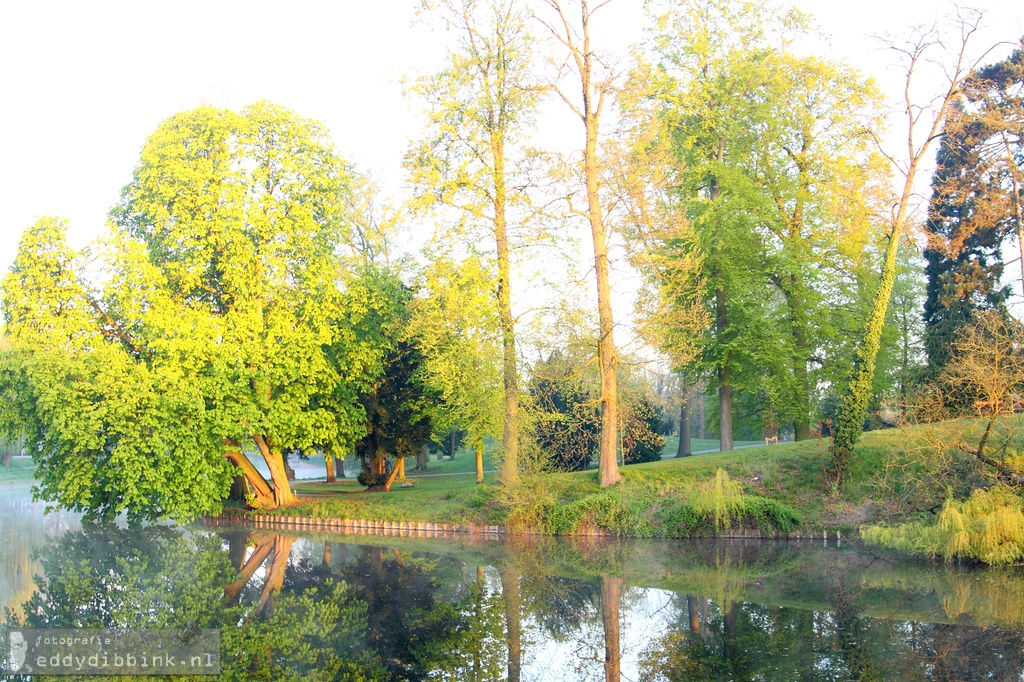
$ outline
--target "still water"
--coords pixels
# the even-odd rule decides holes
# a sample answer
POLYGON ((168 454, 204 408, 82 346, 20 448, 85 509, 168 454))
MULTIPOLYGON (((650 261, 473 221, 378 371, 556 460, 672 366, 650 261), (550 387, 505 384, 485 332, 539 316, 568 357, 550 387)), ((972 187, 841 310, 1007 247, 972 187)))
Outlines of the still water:
POLYGON ((190 627, 221 628, 223 680, 790 680, 1024 680, 1024 571, 980 570, 899 559, 852 547, 803 542, 620 542, 517 538, 504 542, 465 538, 418 539, 254 531, 243 527, 89 526, 66 514, 49 514, 28 500, 27 489, 0 488, 0 599, 6 621, 32 627, 190 627))

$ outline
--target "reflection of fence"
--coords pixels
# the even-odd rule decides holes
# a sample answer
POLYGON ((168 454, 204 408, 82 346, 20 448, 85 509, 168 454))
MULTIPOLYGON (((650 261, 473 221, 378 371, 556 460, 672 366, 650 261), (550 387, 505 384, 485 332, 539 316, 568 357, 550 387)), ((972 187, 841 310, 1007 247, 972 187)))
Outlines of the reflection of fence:
MULTIPOLYGON (((479 535, 496 539, 505 535, 508 531, 505 527, 488 525, 478 526, 398 521, 340 519, 260 515, 232 517, 226 514, 219 517, 207 517, 202 520, 206 525, 221 526, 235 526, 242 522, 249 527, 275 529, 319 530, 364 535, 383 535, 405 537, 445 537, 468 534, 479 535)), ((594 534, 614 535, 614 533, 595 532, 594 534)))

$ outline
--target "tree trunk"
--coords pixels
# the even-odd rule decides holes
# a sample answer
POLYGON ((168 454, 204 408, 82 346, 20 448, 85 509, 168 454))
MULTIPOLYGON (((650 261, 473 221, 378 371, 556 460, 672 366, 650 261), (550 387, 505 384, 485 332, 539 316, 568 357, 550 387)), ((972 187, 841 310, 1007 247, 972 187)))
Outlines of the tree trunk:
POLYGON ((724 452, 733 450, 732 407, 732 387, 729 383, 729 370, 726 366, 719 369, 719 376, 722 383, 718 390, 719 396, 720 426, 720 451, 724 452))
POLYGON ((497 294, 503 350, 503 379, 505 412, 500 480, 505 485, 514 485, 519 481, 518 458, 518 430, 517 423, 519 391, 518 385, 514 325, 510 299, 510 267, 506 217, 506 200, 504 142, 504 132, 500 127, 491 130, 491 140, 494 165, 494 224, 498 271, 497 294))
POLYGON ((704 426, 706 417, 705 412, 705 397, 703 392, 696 394, 695 398, 697 401, 697 416, 696 420, 697 438, 702 440, 705 439, 705 435, 704 426))
POLYGON ((426 445, 424 444, 417 453, 417 461, 415 469, 418 471, 425 471, 428 469, 429 459, 429 451, 426 445))
POLYGON ((484 472, 483 459, 484 447, 482 439, 476 439, 474 442, 476 477, 476 484, 484 484, 484 472))
POLYGON ((276 507, 293 504, 296 500, 291 490, 287 476, 284 460, 280 451, 272 446, 262 435, 253 435, 253 440, 264 459, 270 471, 273 485, 273 497, 276 507))
POLYGON ((601 577, 602 599, 602 616, 605 644, 605 655, 604 666, 606 682, 619 682, 621 653, 620 644, 620 602, 623 579, 619 578, 601 577))
POLYGON ((266 560, 274 546, 274 535, 269 535, 262 538, 244 563, 238 570, 239 576, 235 581, 224 588, 226 600, 229 605, 237 605, 241 592, 256 571, 266 560))
POLYGON ((326 483, 332 483, 336 482, 335 467, 335 461, 332 455, 325 453, 326 477, 326 483))
POLYGON ((585 216, 590 224, 593 244, 597 292, 599 327, 598 356, 601 379, 601 425, 598 481, 603 488, 622 481, 617 462, 617 437, 618 415, 617 378, 618 357, 614 339, 614 320, 611 301, 607 239, 599 190, 600 164, 597 149, 600 107, 606 93, 603 89, 604 84, 591 82, 595 58, 590 43, 589 26, 590 12, 585 1, 580 5, 582 15, 581 32, 575 35, 567 26, 566 45, 571 49, 579 67, 582 102, 582 110, 578 112, 585 127, 585 146, 583 152, 583 166, 587 198, 587 210, 585 216), (575 44, 577 39, 582 40, 582 47, 575 44))
POLYGON ((794 421, 794 435, 796 442, 810 438, 810 383, 808 365, 811 349, 807 333, 805 301, 801 293, 795 290, 799 285, 794 276, 790 276, 790 285, 795 291, 784 292, 790 312, 792 333, 794 342, 792 366, 796 391, 795 402, 799 411, 794 421))
POLYGON ((404 457, 399 456, 396 461, 395 465, 383 485, 370 487, 370 490, 374 491, 378 491, 382 490, 386 492, 390 491, 390 488, 394 482, 400 470, 404 472, 404 457))
POLYGON ((5 452, 2 456, 3 465, 6 469, 11 467, 11 460, 12 456, 10 452, 5 452))
POLYGON ((233 477, 232 484, 229 493, 228 499, 234 501, 245 503, 248 492, 248 488, 245 476, 240 474, 233 477))
POLYGON ((690 632, 695 635, 700 635, 700 615, 698 605, 695 597, 691 595, 687 595, 687 606, 690 632))
POLYGON ((738 610, 738 603, 734 601, 729 609, 724 616, 723 660, 728 661, 733 661, 736 657, 736 642, 737 638, 736 625, 738 610))
POLYGON ((397 475, 397 480, 402 481, 406 481, 405 472, 405 464, 404 457, 400 457, 396 462, 396 466, 395 467, 397 475))
POLYGON ((295 538, 290 536, 280 535, 275 535, 273 546, 273 558, 271 566, 267 573, 256 610, 257 613, 264 613, 270 609, 273 595, 281 590, 284 580, 285 572, 289 561, 290 551, 295 538))
POLYGON ((507 650, 507 682, 521 682, 521 657, 522 653, 521 630, 520 577, 519 569, 507 565, 500 570, 500 578, 505 609, 506 638, 507 650))
MULTIPOLYGON (((733 450, 732 390, 728 351, 720 360, 721 364, 718 369, 719 387, 719 429, 720 451, 724 452, 733 450)), ((715 289, 716 340, 719 344, 723 343, 723 338, 728 329, 728 293, 727 284, 723 284, 715 289)), ((709 197, 713 202, 719 198, 721 191, 718 177, 711 176, 709 186, 709 197)), ((716 154, 717 160, 720 164, 724 160, 725 141, 724 137, 719 137, 716 154)), ((723 258, 720 238, 716 238, 715 250, 719 259, 723 258)), ((716 267, 720 270, 720 263, 716 267)))
POLYGON ((241 451, 238 444, 231 441, 225 441, 225 448, 224 457, 236 465, 241 471, 249 487, 248 494, 252 496, 254 506, 261 508, 272 508, 277 505, 272 488, 262 475, 241 451))
POLYGON ((685 457, 692 454, 690 429, 691 398, 688 394, 684 393, 681 405, 679 425, 679 440, 676 457, 685 457))
POLYGON ((450 431, 449 454, 449 459, 454 460, 456 448, 456 435, 455 431, 450 431))
POLYGON ((285 471, 286 477, 289 482, 295 481, 296 475, 294 470, 289 461, 289 455, 286 453, 282 453, 282 459, 285 471))

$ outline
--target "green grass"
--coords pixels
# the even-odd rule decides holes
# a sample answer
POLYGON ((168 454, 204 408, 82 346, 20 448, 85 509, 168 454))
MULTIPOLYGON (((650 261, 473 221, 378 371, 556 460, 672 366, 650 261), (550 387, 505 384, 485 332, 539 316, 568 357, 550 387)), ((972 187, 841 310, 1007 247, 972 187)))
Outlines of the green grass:
MULTIPOLYGON (((467 473, 445 476, 409 477, 410 489, 396 484, 389 493, 365 493, 352 478, 333 484, 299 484, 296 489, 305 499, 301 505, 275 513, 288 515, 467 524, 497 524, 555 534, 582 533, 594 528, 639 537, 674 537, 715 534, 715 523, 695 511, 696 489, 722 469, 741 486, 747 510, 732 522, 731 532, 739 525, 745 531, 776 531, 820 534, 822 528, 838 528, 851 535, 861 524, 904 521, 921 515, 921 490, 905 482, 914 472, 934 466, 935 454, 960 439, 971 442, 983 427, 977 419, 865 433, 841 495, 829 496, 823 475, 828 457, 829 438, 748 448, 727 453, 713 453, 622 467, 623 484, 604 490, 598 486, 595 471, 525 476, 522 484, 512 489, 493 485, 497 474, 487 474, 485 486, 474 485, 472 452, 460 451, 454 460, 431 461, 428 473, 467 473)), ((1024 417, 1012 417, 1002 422, 1003 433, 1015 434, 1024 417)), ((1010 444, 1020 451, 1024 443, 1010 444)))
MULTIPOLYGON (((696 452, 707 450, 718 450, 721 442, 717 439, 703 439, 691 438, 691 451, 696 452)), ((670 457, 674 456, 678 450, 678 443, 679 439, 678 435, 666 437, 666 443, 662 450, 662 455, 670 457)), ((734 442, 734 446, 763 444, 763 441, 749 441, 739 440, 734 442)))
POLYGON ((30 458, 12 458, 11 463, 11 467, 5 467, 0 464, 0 484, 9 483, 30 483, 34 481, 33 474, 35 468, 30 458))

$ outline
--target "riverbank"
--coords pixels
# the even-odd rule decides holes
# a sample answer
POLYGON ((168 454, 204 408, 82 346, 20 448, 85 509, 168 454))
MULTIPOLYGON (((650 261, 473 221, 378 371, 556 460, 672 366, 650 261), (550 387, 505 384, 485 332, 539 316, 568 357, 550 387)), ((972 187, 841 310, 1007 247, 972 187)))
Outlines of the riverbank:
MULTIPOLYGON (((824 475, 830 440, 823 439, 751 448, 729 453, 714 453, 623 467, 623 484, 601 490, 594 471, 530 476, 514 489, 496 485, 496 474, 487 474, 484 486, 474 485, 472 474, 409 478, 406 487, 397 482, 389 493, 366 493, 354 480, 296 485, 302 503, 286 509, 260 513, 264 516, 359 521, 420 523, 469 528, 499 527, 511 534, 589 535, 594 534, 670 538, 719 536, 790 537, 856 536, 860 525, 928 518, 935 496, 946 492, 929 488, 927 481, 942 481, 949 459, 948 452, 958 440, 970 442, 982 426, 974 419, 866 433, 859 446, 843 493, 837 496, 827 496, 824 475), (724 471, 743 496, 727 503, 717 518, 698 503, 701 495, 714 497, 716 471, 724 471)), ((1002 422, 1005 433, 1016 433, 1019 415, 1002 422)))

